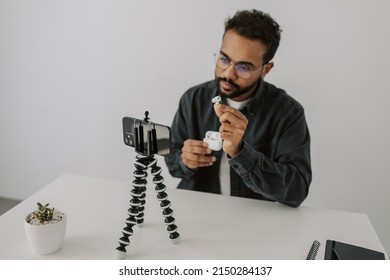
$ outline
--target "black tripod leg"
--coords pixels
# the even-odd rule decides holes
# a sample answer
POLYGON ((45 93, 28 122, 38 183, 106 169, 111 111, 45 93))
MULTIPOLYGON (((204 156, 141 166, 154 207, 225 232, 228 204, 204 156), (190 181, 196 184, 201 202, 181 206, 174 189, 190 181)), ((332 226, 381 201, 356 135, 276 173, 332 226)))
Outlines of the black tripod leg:
POLYGON ((174 243, 178 243, 180 240, 180 235, 177 230, 178 229, 175 224, 175 220, 173 217, 173 210, 170 208, 172 203, 168 200, 168 196, 166 192, 166 186, 163 184, 164 178, 160 175, 162 170, 157 164, 157 160, 152 156, 145 156, 137 155, 135 165, 136 169, 133 174, 134 178, 132 185, 131 195, 132 197, 129 203, 130 207, 128 210, 129 217, 125 220, 126 225, 122 230, 122 236, 118 241, 120 245, 116 248, 117 258, 121 259, 125 258, 127 252, 126 248, 130 243, 130 238, 133 234, 133 229, 134 225, 142 226, 144 219, 144 209, 146 193, 147 177, 147 169, 151 168, 151 173, 153 177, 153 183, 156 185, 155 190, 157 194, 157 198, 160 202, 160 206, 163 210, 162 213, 165 218, 164 222, 166 225, 170 240, 174 243))
POLYGON ((140 202, 140 206, 138 208, 139 215, 136 218, 138 227, 142 227, 144 222, 144 213, 146 200, 146 195, 147 175, 147 171, 149 162, 148 157, 140 156, 142 155, 137 155, 135 165, 138 171, 139 184, 137 185, 138 189, 141 193, 139 197, 140 202))
POLYGON ((160 206, 163 210, 162 213, 165 218, 164 222, 167 226, 167 232, 168 230, 170 240, 174 243, 178 243, 180 240, 180 235, 177 230, 179 230, 175 224, 175 220, 173 217, 173 210, 170 208, 172 203, 168 200, 168 196, 166 192, 166 186, 163 184, 164 178, 160 175, 162 170, 156 163, 152 168, 151 173, 153 177, 153 183, 156 184, 155 190, 157 193, 157 198, 160 202, 160 206))
POLYGON ((126 248, 130 243, 130 238, 133 234, 133 226, 137 224, 143 224, 143 212, 145 201, 145 191, 147 182, 145 178, 146 178, 147 174, 145 171, 146 167, 136 162, 135 166, 136 169, 133 174, 134 178, 132 185, 132 189, 130 193, 132 198, 129 203, 130 207, 128 210, 129 217, 125 220, 126 226, 122 230, 122 237, 118 241, 120 245, 116 248, 117 258, 121 259, 125 258, 126 254, 126 248))

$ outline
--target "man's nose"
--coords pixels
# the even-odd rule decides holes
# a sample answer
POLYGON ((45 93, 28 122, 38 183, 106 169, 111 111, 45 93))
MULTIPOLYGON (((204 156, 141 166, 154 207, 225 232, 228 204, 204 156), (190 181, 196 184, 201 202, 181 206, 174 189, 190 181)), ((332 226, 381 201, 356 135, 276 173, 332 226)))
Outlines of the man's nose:
POLYGON ((235 65, 233 63, 229 63, 231 64, 225 69, 224 73, 224 77, 228 79, 228 80, 232 80, 236 79, 237 75, 236 74, 235 65))

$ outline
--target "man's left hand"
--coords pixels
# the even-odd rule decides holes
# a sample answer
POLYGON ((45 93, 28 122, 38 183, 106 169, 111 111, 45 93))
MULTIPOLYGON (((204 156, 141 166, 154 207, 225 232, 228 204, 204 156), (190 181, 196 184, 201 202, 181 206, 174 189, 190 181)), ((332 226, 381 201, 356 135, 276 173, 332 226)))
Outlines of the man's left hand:
POLYGON ((218 103, 214 104, 214 109, 218 117, 221 124, 220 130, 219 130, 222 140, 224 140, 223 145, 223 149, 230 157, 234 157, 241 151, 242 147, 242 139, 248 124, 248 119, 238 110, 232 107, 228 106, 218 103))

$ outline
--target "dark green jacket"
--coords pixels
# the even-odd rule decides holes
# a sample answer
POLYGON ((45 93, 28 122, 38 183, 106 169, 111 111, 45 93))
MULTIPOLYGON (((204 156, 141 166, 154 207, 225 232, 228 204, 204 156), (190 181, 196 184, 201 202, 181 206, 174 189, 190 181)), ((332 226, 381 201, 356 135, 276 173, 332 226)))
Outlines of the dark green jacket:
MULTIPOLYGON (((252 198, 275 201, 295 207, 299 206, 307 196, 312 177, 311 173, 310 152, 310 137, 302 106, 284 91, 267 82, 262 81, 251 101, 240 111, 250 120, 244 135, 244 145, 242 150, 236 157, 229 159, 230 169, 231 195, 252 198)), ((219 171, 222 152, 213 152, 218 160, 210 167, 200 168, 195 171, 188 169, 181 160, 181 149, 186 139, 194 139, 201 140, 205 137, 205 133, 210 130, 219 131, 220 124, 214 111, 211 99, 218 95, 217 82, 209 81, 188 90, 182 97, 172 125, 172 153, 164 159, 172 176, 182 178, 178 188, 215 193, 220 193, 219 171)))

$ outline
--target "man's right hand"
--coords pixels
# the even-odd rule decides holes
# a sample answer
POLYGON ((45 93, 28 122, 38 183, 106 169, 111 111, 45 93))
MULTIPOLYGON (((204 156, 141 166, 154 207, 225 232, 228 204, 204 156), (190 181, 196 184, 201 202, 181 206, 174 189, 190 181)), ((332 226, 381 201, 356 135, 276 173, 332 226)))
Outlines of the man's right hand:
POLYGON ((187 139, 184 143, 182 149, 182 160, 185 166, 186 166, 190 169, 196 169, 202 167, 207 167, 212 165, 216 161, 216 157, 210 155, 212 151, 208 148, 208 144, 203 141, 197 140, 187 139))

